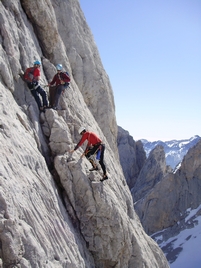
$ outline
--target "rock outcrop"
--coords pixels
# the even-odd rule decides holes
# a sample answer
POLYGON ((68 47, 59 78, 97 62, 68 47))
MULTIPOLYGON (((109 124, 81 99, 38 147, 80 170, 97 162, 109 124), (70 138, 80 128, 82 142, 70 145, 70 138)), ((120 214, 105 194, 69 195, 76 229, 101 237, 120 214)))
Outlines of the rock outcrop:
POLYGON ((156 184, 162 180, 165 174, 167 169, 166 166, 165 155, 164 150, 162 146, 158 145, 151 152, 147 160, 143 166, 138 177, 134 186, 131 191, 132 191, 132 194, 134 202, 135 202, 144 197, 149 191, 153 189, 156 184))
POLYGON ((164 148, 166 159, 166 161, 167 165, 171 166, 172 169, 175 169, 176 166, 181 163, 181 162, 186 154, 190 148, 197 144, 197 143, 200 139, 201 138, 197 135, 194 136, 188 139, 178 140, 173 140, 162 142, 164 141, 157 140, 159 141, 150 142, 144 139, 142 140, 143 146, 147 156, 149 155, 150 151, 151 151, 158 145, 162 145, 164 148))
POLYGON ((119 126, 118 125, 118 130, 117 143, 120 161, 123 171, 125 177, 128 185, 131 190, 135 184, 141 170, 146 160, 146 156, 145 151, 144 151, 142 142, 140 141, 134 142, 133 137, 128 134, 130 133, 119 126))
POLYGON ((194 209, 198 207, 201 203, 201 198, 200 194, 201 186, 201 140, 192 148, 188 152, 184 158, 178 170, 174 173, 168 173, 146 194, 138 201, 135 205, 136 210, 147 233, 152 234, 169 227, 172 227, 182 220, 186 217, 186 212, 188 208, 194 209))
POLYGON ((106 268, 149 267, 164 268, 169 267, 166 259, 157 244, 145 233, 133 208, 132 198, 118 161, 116 141, 117 131, 112 90, 107 75, 104 70, 99 57, 98 52, 77 0, 69 0, 61 1, 1 0, 0 5, 1 14, 0 19, 1 34, 0 59, 1 64, 0 75, 0 153, 1 157, 0 174, 0 267, 15 267, 53 267, 87 267, 106 268), (71 87, 61 96, 59 112, 49 109, 40 115, 34 98, 18 74, 31 65, 35 59, 40 59, 42 63, 41 74, 41 84, 45 85, 55 72, 54 64, 61 63, 69 71, 71 78, 71 87), (96 132, 106 144, 105 160, 109 177, 108 181, 100 183, 101 173, 89 173, 89 162, 85 159, 80 159, 83 149, 79 149, 72 155, 68 152, 80 138, 77 132, 80 125, 85 125, 88 129, 96 132))

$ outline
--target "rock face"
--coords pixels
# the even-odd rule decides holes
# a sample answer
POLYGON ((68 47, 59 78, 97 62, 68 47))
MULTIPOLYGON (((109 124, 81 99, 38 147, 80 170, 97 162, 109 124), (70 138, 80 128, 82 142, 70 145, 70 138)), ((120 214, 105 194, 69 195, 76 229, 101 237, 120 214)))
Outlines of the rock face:
POLYGON ((49 268, 64 267, 94 267, 98 268, 157 267, 164 268, 169 267, 166 259, 157 244, 145 233, 133 208, 132 198, 118 161, 116 144, 117 132, 113 96, 109 81, 101 63, 96 47, 77 0, 56 1, 2 0, 0 4, 1 14, 0 18, 1 36, 0 56, 1 60, 0 77, 0 153, 1 157, 0 172, 0 267, 45 267, 49 268), (71 78, 71 87, 62 95, 58 112, 50 109, 40 115, 35 100, 18 74, 27 67, 33 64, 36 59, 42 60, 42 71, 41 84, 44 85, 52 78, 55 72, 54 64, 61 63, 69 71, 71 78), (101 172, 89 173, 89 163, 85 158, 80 159, 83 148, 78 149, 72 156, 69 151, 80 138, 77 131, 81 125, 85 125, 89 129, 97 133, 106 144, 105 160, 109 177, 108 181, 100 184, 101 172))
POLYGON ((146 155, 141 141, 137 141, 137 142, 134 141, 132 136, 129 135, 129 132, 120 127, 118 127, 118 135, 117 140, 118 150, 120 158, 120 161, 123 171, 125 177, 128 185, 130 189, 132 189, 136 182, 138 176, 144 164, 146 159, 146 155))
MULTIPOLYGON (((180 165, 174 170, 169 166, 166 166, 166 157, 164 148, 161 144, 156 145, 143 165, 137 178, 133 177, 135 182, 131 190, 135 209, 147 234, 151 235, 154 240, 159 244, 168 259, 169 263, 174 263, 176 267, 185 261, 185 253, 190 247, 194 254, 194 259, 190 265, 196 267, 196 263, 200 263, 200 252, 196 249, 200 239, 200 232, 198 231, 200 227, 201 203, 200 193, 201 183, 201 143, 200 138, 195 136, 188 145, 190 148, 180 165), (192 142, 196 143, 192 148, 192 142)), ((135 153, 135 147, 128 146, 128 132, 126 138, 126 131, 121 130, 123 139, 120 139, 120 160, 124 170, 124 174, 129 174, 131 168, 127 156, 135 153), (124 145, 125 150, 121 150, 124 145)), ((179 144, 174 141, 175 147, 182 146, 182 140, 179 144)), ((133 140, 131 144, 136 144, 133 140)), ((131 141, 133 137, 129 137, 131 141)))
POLYGON ((174 173, 168 173, 145 195, 135 204, 135 207, 143 225, 145 229, 148 234, 152 234, 159 231, 174 225, 183 220, 186 216, 186 212, 188 208, 194 209, 198 207, 201 203, 201 199, 200 195, 201 185, 201 141, 199 141, 194 147, 189 150, 187 154, 184 158, 179 169, 174 173))
POLYGON ((144 197, 149 191, 153 189, 156 184, 161 181, 164 176, 166 172, 166 168, 165 155, 164 150, 162 146, 158 145, 151 152, 147 160, 142 168, 134 186, 132 189, 132 194, 134 202, 135 202, 144 197))
POLYGON ((197 144, 197 143, 200 139, 201 138, 197 135, 194 136, 189 139, 181 140, 174 140, 166 141, 164 142, 159 140, 159 141, 150 142, 146 140, 141 140, 143 144, 143 146, 147 156, 148 156, 151 151, 158 145, 162 145, 164 148, 166 158, 166 162, 173 170, 183 159, 183 158, 186 154, 190 148, 197 144))

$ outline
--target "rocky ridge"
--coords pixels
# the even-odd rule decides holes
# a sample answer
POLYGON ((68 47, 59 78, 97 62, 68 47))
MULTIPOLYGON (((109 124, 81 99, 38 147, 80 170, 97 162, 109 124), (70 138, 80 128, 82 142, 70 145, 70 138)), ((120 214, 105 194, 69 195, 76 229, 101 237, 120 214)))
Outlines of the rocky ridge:
MULTIPOLYGON (((165 152, 163 146, 157 145, 150 153, 141 169, 137 178, 134 178, 135 184, 131 190, 135 209, 146 232, 154 238, 164 251, 170 263, 174 263, 180 256, 180 254, 188 241, 199 239, 199 235, 189 235, 189 233, 193 233, 193 228, 197 228, 199 221, 201 200, 200 196, 201 184, 201 141, 199 140, 194 146, 190 148, 179 166, 174 171, 168 166, 166 164, 165 152), (189 215, 189 211, 196 211, 193 215, 189 215), (184 238, 180 243, 181 234, 183 234, 184 238), (185 230, 188 231, 185 236, 185 230)), ((199 259, 199 256, 195 256, 195 260, 199 259)), ((130 171, 130 165, 126 166, 130 171)), ((194 246, 196 247, 196 243, 194 241, 194 246)), ((122 147, 119 152, 123 151, 122 147)), ((129 150, 132 150, 131 145, 129 150)), ((192 267, 194 262, 192 261, 192 267)), ((194 250, 196 253, 196 248, 194 250)))
POLYGON ((125 177, 128 185, 131 190, 135 184, 141 170, 146 160, 146 154, 143 148, 143 145, 141 141, 137 141, 137 142, 134 141, 132 136, 129 135, 129 132, 118 126, 118 130, 117 143, 120 160, 120 161, 123 171, 125 177))
POLYGON ((1 0, 0 5, 1 14, 0 19, 1 40, 0 53, 1 62, 0 77, 0 140, 1 144, 0 187, 0 239, 1 243, 0 260, 0 267, 55 267, 88 267, 107 268, 114 267, 118 268, 135 267, 168 267, 167 261, 157 244, 145 233, 133 208, 132 198, 119 164, 116 145, 117 133, 113 95, 108 77, 104 70, 90 30, 87 25, 78 1, 74 0, 56 1, 6 0, 1 0), (41 84, 46 85, 56 71, 54 65, 61 62, 71 75, 71 87, 62 95, 58 112, 50 109, 40 115, 35 101, 18 74, 34 63, 34 59, 42 59, 42 70, 41 84), (80 138, 77 132, 80 125, 85 125, 88 129, 96 132, 104 141, 107 149, 105 159, 110 180, 100 184, 101 173, 89 173, 89 162, 85 159, 80 159, 83 149, 81 148, 72 155, 67 153, 80 138))
POLYGON ((159 141, 150 142, 144 139, 142 140, 143 146, 147 156, 149 156, 149 153, 158 145, 164 146, 163 147, 165 152, 166 160, 166 164, 170 166, 173 170, 183 159, 183 158, 191 147, 193 147, 200 139, 201 138, 197 135, 194 135, 196 136, 190 138, 190 139, 176 140, 165 141, 165 142, 159 140, 159 141))
MULTIPOLYGON (((200 208, 201 201, 200 197, 201 183, 201 140, 195 146, 190 149, 184 158, 179 168, 173 173, 166 174, 162 180, 145 196, 138 202, 137 202, 135 207, 139 216, 141 217, 141 221, 148 234, 152 233, 153 237, 160 244, 170 263, 174 263, 179 258, 185 244, 189 239, 189 243, 193 238, 194 242, 191 247, 194 252, 197 252, 197 248, 192 248, 196 246, 195 240, 200 238, 199 237, 187 235, 183 242, 177 243, 174 241, 179 241, 179 238, 185 230, 189 233, 195 228, 199 222, 200 208), (188 212, 193 210, 197 211, 194 215, 190 216, 188 212), (155 217, 151 217, 155 212, 155 217), (175 246, 174 247, 174 243, 179 245, 175 246), (144 211, 142 216, 141 211, 144 211)), ((200 258, 198 254, 194 259, 200 258)), ((192 267, 194 262, 192 261, 192 267)))
MULTIPOLYGON (((201 160, 201 140, 192 148, 188 152, 184 158, 182 162, 180 167, 174 172, 164 172, 161 178, 142 198, 138 200, 135 205, 136 210, 147 233, 152 234, 158 231, 171 226, 182 220, 184 216, 184 212, 189 208, 195 209, 200 205, 201 201, 199 191, 200 193, 200 186, 201 180, 200 176, 201 160)), ((160 160, 164 166, 164 155, 160 160)), ((153 151, 157 150, 156 147, 153 151)), ((159 166, 158 169, 162 169, 159 166)))
POLYGON ((164 150, 162 146, 158 145, 151 152, 148 158, 141 169, 138 177, 135 184, 131 190, 133 199, 134 203, 135 202, 139 200, 145 196, 149 191, 153 189, 156 184, 161 181, 166 173, 167 168, 166 167, 165 155, 164 150))

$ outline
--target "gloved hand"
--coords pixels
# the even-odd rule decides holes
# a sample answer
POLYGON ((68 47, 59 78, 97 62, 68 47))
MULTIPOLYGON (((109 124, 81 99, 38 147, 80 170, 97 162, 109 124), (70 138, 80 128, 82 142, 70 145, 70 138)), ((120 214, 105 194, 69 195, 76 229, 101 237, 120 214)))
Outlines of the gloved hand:
POLYGON ((32 81, 32 83, 34 86, 38 85, 38 82, 36 81, 32 81))

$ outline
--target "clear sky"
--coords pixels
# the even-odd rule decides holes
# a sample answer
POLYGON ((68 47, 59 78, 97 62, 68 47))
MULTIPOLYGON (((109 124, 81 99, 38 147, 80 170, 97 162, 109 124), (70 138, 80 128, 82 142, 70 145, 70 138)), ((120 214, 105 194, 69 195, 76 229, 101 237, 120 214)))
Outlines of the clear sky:
POLYGON ((186 139, 196 135, 201 136, 201 0, 84 0, 80 0, 80 4, 93 35, 104 67, 110 79, 115 100, 117 123, 131 134, 135 140, 144 139, 151 141, 160 140, 164 141, 186 139))

